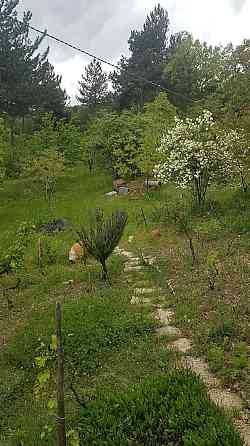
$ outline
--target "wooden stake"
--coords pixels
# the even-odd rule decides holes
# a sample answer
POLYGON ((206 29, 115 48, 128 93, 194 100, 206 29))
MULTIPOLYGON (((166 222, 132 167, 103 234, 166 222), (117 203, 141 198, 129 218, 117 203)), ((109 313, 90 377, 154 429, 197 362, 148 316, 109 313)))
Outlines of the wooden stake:
POLYGON ((56 303, 56 329, 57 351, 57 446, 66 446, 65 418, 64 397, 64 359, 62 346, 61 327, 61 307, 60 303, 56 303))

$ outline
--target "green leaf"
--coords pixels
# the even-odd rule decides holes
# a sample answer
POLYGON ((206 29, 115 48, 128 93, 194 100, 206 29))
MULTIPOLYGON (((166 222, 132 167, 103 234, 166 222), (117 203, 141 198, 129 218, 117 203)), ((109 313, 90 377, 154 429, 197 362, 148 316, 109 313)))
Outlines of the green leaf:
POLYGON ((66 435, 68 440, 68 445, 71 446, 80 446, 80 442, 79 435, 78 431, 71 429, 73 430, 68 431, 66 435))
POLYGON ((56 408, 57 407, 57 403, 56 399, 49 399, 48 403, 47 405, 48 409, 52 410, 56 408))
POLYGON ((45 370, 44 372, 39 373, 37 378, 40 385, 42 385, 46 384, 46 383, 50 378, 50 372, 49 370, 45 370))
POLYGON ((35 359, 35 363, 36 367, 41 368, 43 368, 45 366, 47 359, 47 357, 45 356, 39 356, 41 357, 36 357, 35 359))

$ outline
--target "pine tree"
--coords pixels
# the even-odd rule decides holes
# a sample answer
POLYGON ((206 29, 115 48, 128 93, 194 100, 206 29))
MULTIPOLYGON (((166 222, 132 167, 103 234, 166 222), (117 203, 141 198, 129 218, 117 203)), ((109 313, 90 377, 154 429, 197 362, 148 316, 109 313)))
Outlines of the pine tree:
MULTIPOLYGON (((0 112, 6 112, 13 120, 18 116, 23 116, 31 111, 39 110, 45 97, 51 94, 51 82, 49 92, 45 87, 49 71, 49 64, 47 59, 49 48, 42 55, 38 51, 39 47, 45 37, 46 33, 32 41, 29 36, 29 26, 32 16, 31 12, 25 12, 21 21, 18 20, 17 11, 19 0, 0 0, 0 112)), ((57 91, 60 87, 59 80, 53 85, 57 91)), ((62 95, 60 95, 60 103, 62 100, 62 95)))
POLYGON ((163 85, 162 76, 162 66, 166 58, 167 50, 167 35, 169 27, 169 23, 168 12, 158 4, 154 9, 147 17, 142 30, 139 31, 133 30, 128 41, 131 54, 130 58, 122 58, 119 63, 120 67, 120 73, 115 72, 110 76, 113 83, 114 90, 121 108, 135 105, 140 110, 142 110, 144 103, 153 99, 160 92, 157 88, 146 83, 142 80, 137 79, 138 77, 146 79, 159 84, 163 85))
POLYGON ((104 103, 108 93, 108 88, 107 75, 102 69, 101 63, 97 60, 93 60, 85 69, 85 74, 82 75, 82 79, 79 83, 79 91, 80 95, 77 97, 78 101, 85 105, 95 108, 99 105, 104 103))
POLYGON ((43 64, 43 68, 40 73, 40 82, 36 92, 37 99, 40 98, 35 111, 44 112, 44 113, 53 111, 54 115, 59 118, 65 117, 65 104, 68 98, 66 91, 61 88, 61 76, 55 74, 54 66, 47 61, 43 64))

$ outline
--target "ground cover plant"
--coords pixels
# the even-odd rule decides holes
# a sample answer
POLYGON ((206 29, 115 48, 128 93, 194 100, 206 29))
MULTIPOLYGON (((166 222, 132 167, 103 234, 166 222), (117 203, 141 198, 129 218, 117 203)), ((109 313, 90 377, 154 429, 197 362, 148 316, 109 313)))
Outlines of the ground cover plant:
POLYGON ((81 413, 80 424, 80 432, 81 444, 117 445, 135 445, 139 444, 160 446, 165 444, 178 445, 203 445, 218 444, 218 437, 221 445, 242 445, 241 440, 232 427, 228 419, 207 399, 205 387, 194 375, 185 371, 175 371, 160 377, 150 378, 122 393, 114 393, 101 400, 92 403, 81 413))

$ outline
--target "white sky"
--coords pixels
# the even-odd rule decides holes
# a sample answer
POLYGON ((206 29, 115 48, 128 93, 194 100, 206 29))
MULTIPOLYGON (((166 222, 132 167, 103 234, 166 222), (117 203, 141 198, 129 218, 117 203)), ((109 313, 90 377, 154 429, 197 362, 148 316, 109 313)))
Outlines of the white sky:
MULTIPOLYGON (((40 3, 36 0, 20 0, 20 10, 30 9, 33 13, 32 23, 38 27, 47 28, 48 32, 56 35, 115 63, 122 54, 127 54, 127 42, 131 29, 141 29, 147 14, 157 4, 159 0, 90 0, 44 0, 40 3)), ((161 0, 161 5, 168 10, 172 32, 185 30, 191 32, 195 37, 213 44, 226 44, 230 42, 237 44, 245 38, 250 38, 250 0, 161 0)), ((49 58, 55 67, 57 73, 62 75, 63 86, 71 97, 72 102, 75 102, 79 80, 86 64, 89 63, 90 59, 49 40, 50 50, 49 58)))

